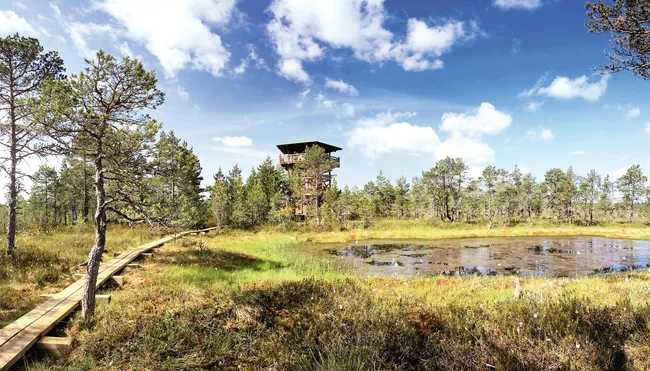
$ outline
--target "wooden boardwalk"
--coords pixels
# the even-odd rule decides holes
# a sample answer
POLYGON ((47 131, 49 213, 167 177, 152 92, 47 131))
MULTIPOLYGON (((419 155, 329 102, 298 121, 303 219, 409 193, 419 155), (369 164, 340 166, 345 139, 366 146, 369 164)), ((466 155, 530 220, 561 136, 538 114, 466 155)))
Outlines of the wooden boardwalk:
MULTIPOLYGON (((81 278, 40 305, 4 328, 0 330, 0 371, 7 370, 17 361, 35 344, 80 305, 86 278, 81 278)), ((100 265, 97 283, 98 288, 107 282, 114 275, 142 254, 180 237, 201 232, 206 232, 217 228, 216 227, 197 231, 188 231, 179 233, 140 246, 123 253, 111 260, 100 265)))

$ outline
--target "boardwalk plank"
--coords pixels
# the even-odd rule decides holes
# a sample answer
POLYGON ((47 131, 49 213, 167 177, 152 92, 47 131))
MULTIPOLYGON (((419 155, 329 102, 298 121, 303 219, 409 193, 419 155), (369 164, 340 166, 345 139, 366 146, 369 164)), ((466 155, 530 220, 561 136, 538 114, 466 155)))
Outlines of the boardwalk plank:
MULTIPOLYGON (((12 323, 0 330, 0 370, 5 371, 24 355, 34 344, 79 306, 83 295, 83 290, 85 283, 85 278, 81 278, 69 286, 12 323)), ((106 263, 101 264, 97 281, 97 288, 105 283, 114 275, 128 265, 140 255, 175 239, 198 231, 179 232, 174 236, 170 236, 145 244, 122 253, 106 263)), ((216 228, 209 228, 202 231, 208 231, 216 228)))

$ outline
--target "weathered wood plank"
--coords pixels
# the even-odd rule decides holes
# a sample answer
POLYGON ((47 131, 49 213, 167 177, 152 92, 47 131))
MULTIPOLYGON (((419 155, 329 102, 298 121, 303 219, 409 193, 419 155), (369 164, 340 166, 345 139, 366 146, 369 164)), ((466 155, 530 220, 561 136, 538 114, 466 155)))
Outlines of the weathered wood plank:
POLYGON ((55 294, 42 294, 38 296, 40 297, 41 303, 43 303, 51 299, 54 295, 55 294))

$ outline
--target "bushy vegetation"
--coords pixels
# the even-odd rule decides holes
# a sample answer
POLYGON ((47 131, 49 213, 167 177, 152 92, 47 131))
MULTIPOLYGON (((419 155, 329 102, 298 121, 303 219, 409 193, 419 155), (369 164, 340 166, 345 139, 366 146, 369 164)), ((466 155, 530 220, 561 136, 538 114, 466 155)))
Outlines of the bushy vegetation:
POLYGON ((98 309, 96 326, 86 330, 76 318, 68 332, 76 338, 76 349, 69 360, 49 360, 33 365, 33 369, 246 369, 347 370, 394 369, 645 369, 650 366, 649 325, 650 274, 646 272, 574 279, 522 279, 522 296, 517 300, 513 294, 514 284, 511 277, 434 277, 408 280, 357 275, 333 257, 316 254, 304 236, 264 232, 257 233, 233 232, 223 236, 188 238, 162 248, 154 261, 129 276, 131 284, 113 293, 113 302, 98 309))

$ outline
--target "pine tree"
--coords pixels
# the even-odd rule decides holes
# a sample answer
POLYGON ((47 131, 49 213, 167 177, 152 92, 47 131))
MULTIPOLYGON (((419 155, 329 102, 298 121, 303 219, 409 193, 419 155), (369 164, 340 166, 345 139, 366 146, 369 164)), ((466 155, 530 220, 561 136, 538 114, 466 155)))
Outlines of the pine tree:
POLYGON ((529 173, 524 175, 522 182, 521 191, 523 202, 524 214, 527 219, 531 220, 534 207, 534 202, 536 186, 536 182, 534 177, 529 173))
POLYGON ((33 185, 31 191, 31 196, 29 200, 30 205, 38 220, 39 225, 46 226, 57 223, 57 213, 58 205, 57 194, 60 188, 59 179, 56 169, 42 164, 33 176, 33 185))
POLYGON ((56 52, 43 52, 43 48, 36 38, 25 38, 17 34, 0 39, 0 97, 0 144, 5 149, 7 154, 2 156, 2 169, 8 174, 8 217, 5 252, 7 256, 11 256, 15 247, 17 204, 21 186, 20 180, 25 176, 19 169, 19 165, 29 156, 46 154, 49 148, 43 144, 40 130, 34 130, 32 106, 25 104, 25 100, 37 96, 43 84, 48 80, 61 78, 64 71, 63 62, 56 52))
POLYGON ((152 163, 154 177, 149 181, 154 194, 151 204, 156 209, 152 213, 152 217, 167 226, 190 228, 202 225, 205 220, 203 205, 201 182, 201 166, 198 158, 188 146, 186 142, 176 137, 173 131, 168 134, 162 132, 158 141, 155 146, 154 156, 152 163))
POLYGON ((228 187, 225 176, 224 176, 220 167, 218 171, 214 176, 214 184, 211 189, 211 199, 213 211, 217 222, 217 226, 221 231, 221 227, 225 225, 230 218, 229 211, 230 213, 231 207, 228 192, 228 187))
POLYGON ((257 177, 261 183, 266 199, 266 206, 269 211, 271 208, 271 199, 283 188, 284 172, 281 168, 276 167, 273 163, 271 157, 267 156, 265 160, 257 167, 257 177))
POLYGON ((488 229, 492 228, 493 207, 496 190, 497 172, 495 167, 490 165, 486 167, 483 171, 482 175, 481 180, 485 189, 485 193, 487 201, 488 225, 488 229))
POLYGON ((266 218, 268 211, 267 207, 268 203, 261 181, 259 179, 255 179, 253 185, 248 189, 247 194, 247 204, 251 214, 251 225, 256 226, 263 224, 266 218))
POLYGON ((323 195, 322 202, 322 206, 321 206, 323 218, 327 223, 333 224, 339 221, 341 217, 339 197, 339 192, 336 180, 333 180, 330 186, 325 191, 323 195))
POLYGON ((566 173, 564 173, 561 169, 553 168, 546 172, 545 177, 545 182, 547 186, 547 192, 546 197, 550 210, 554 213, 556 222, 561 222, 566 220, 570 215, 570 207, 573 195, 573 187, 574 187, 566 173))
POLYGON ((446 220, 454 222, 460 215, 460 211, 462 207, 462 188, 465 181, 466 181, 468 168, 461 158, 454 158, 448 157, 438 161, 433 168, 423 174, 422 178, 429 194, 436 201, 440 217, 442 221, 446 220))
POLYGON ((63 160, 60 172, 61 196, 61 204, 64 210, 64 223, 70 222, 75 223, 78 219, 84 222, 88 222, 89 211, 94 197, 94 193, 91 186, 93 182, 89 175, 94 173, 94 169, 92 165, 87 163, 82 159, 81 160, 70 156, 65 156, 63 160))
POLYGON ((612 64, 599 67, 601 71, 608 73, 614 73, 622 71, 631 71, 635 76, 639 76, 645 79, 650 79, 650 36, 648 29, 650 22, 650 7, 647 0, 614 0, 612 5, 607 5, 603 0, 585 3, 589 20, 586 24, 590 32, 598 34, 603 33, 609 34, 612 38, 610 42, 611 51, 606 53, 612 64))
POLYGON ((588 225, 594 224, 593 223, 594 206, 600 197, 600 193, 599 191, 601 184, 601 177, 596 171, 592 169, 580 184, 579 192, 585 206, 585 222, 588 215, 588 225))
POLYGON ((632 223, 634 218, 634 204, 639 201, 640 197, 644 194, 645 188, 645 184, 647 181, 647 177, 642 172, 639 164, 633 165, 627 169, 626 173, 617 181, 617 189, 623 194, 623 198, 629 208, 629 222, 632 223))
POLYGON ((155 71, 146 71, 140 62, 127 57, 121 61, 99 50, 95 60, 87 62, 88 66, 77 75, 72 75, 70 79, 46 84, 41 99, 32 100, 31 105, 36 111, 40 127, 57 146, 60 152, 89 159, 95 166, 95 240, 88 257, 86 279, 82 303, 82 317, 88 323, 95 312, 95 290, 100 261, 105 248, 108 214, 134 221, 141 220, 133 217, 135 213, 141 214, 144 208, 136 197, 146 178, 148 151, 156 136, 160 125, 151 119, 143 110, 154 109, 164 101, 164 94, 156 88, 155 71))
POLYGON ((245 192, 243 180, 240 168, 236 164, 229 173, 227 178, 228 194, 230 209, 228 213, 230 216, 229 222, 234 226, 240 227, 244 226, 246 221, 245 196, 245 192))
POLYGON ((614 197, 615 185, 610 180, 610 176, 607 174, 600 185, 600 194, 601 196, 598 202, 599 207, 605 215, 607 215, 609 222, 612 222, 614 218, 614 197))
POLYGON ((399 221, 407 212, 407 207, 408 197, 410 186, 407 180, 404 176, 400 176, 396 181, 396 185, 394 189, 395 193, 395 198, 394 202, 393 211, 399 221))
POLYGON ((376 207, 375 205, 376 214, 381 217, 385 217, 389 216, 394 208, 395 196, 395 192, 394 188, 389 180, 385 176, 381 170, 380 171, 375 181, 376 188, 375 201, 376 207))

